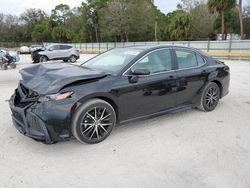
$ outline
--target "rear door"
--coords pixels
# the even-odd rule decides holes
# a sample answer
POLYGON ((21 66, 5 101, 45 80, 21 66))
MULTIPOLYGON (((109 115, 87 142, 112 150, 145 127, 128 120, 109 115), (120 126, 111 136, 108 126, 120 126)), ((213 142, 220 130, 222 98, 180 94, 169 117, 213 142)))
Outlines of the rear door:
POLYGON ((204 58, 200 55, 194 51, 186 49, 181 49, 175 48, 174 50, 176 65, 177 63, 177 79, 178 85, 177 100, 177 105, 195 103, 197 99, 198 94, 206 82, 206 65, 205 67, 206 62, 204 58))
POLYGON ((73 47, 69 45, 60 45, 60 58, 67 58, 72 54, 70 54, 73 47))

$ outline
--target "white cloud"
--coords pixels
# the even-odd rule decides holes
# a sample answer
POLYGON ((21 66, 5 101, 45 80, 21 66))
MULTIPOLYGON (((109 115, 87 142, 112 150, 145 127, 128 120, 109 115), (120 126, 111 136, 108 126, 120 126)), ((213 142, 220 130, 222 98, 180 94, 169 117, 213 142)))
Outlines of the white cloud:
POLYGON ((82 0, 66 0, 68 1, 62 0, 7 0, 9 1, 4 0, 0 0, 0 13, 8 14, 12 14, 19 15, 27 9, 32 8, 39 8, 44 10, 48 13, 50 13, 53 8, 57 5, 62 3, 64 4, 68 4, 72 8, 81 4, 82 0))

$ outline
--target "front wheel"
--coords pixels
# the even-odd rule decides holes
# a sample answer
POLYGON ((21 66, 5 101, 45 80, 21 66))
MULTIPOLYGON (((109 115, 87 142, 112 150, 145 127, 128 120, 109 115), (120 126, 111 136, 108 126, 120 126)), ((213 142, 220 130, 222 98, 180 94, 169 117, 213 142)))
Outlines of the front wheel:
POLYGON ((45 56, 41 56, 40 58, 40 62, 47 62, 48 60, 49 59, 45 56))
POLYGON ((105 101, 98 99, 93 99, 80 106, 79 108, 74 115, 73 120, 71 126, 72 133, 77 140, 83 143, 94 144, 98 143, 102 141, 108 137, 112 131, 116 123, 116 114, 113 108, 110 104, 105 101))
POLYGON ((201 102, 200 100, 200 105, 197 107, 201 110, 207 112, 213 111, 217 106, 220 98, 220 89, 216 83, 210 82, 212 83, 207 84, 202 93, 201 102))

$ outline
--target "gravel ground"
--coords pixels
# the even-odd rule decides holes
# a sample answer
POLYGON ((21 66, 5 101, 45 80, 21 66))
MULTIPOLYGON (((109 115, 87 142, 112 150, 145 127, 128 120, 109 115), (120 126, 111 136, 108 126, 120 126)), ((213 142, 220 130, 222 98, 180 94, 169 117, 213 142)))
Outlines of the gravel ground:
MULTIPOLYGON (((10 110, 7 101, 17 85, 19 77, 18 70, 28 65, 31 58, 27 55, 22 55, 20 62, 15 70, 0 71, 0 131, 0 187, 46 187, 73 187, 174 187, 187 188, 191 187, 244 188, 250 188, 250 62, 232 61, 226 62, 231 68, 231 79, 230 94, 222 99, 216 110, 208 114, 194 109, 139 122, 127 124, 117 127, 106 141, 95 145, 82 145, 75 140, 49 145, 45 145, 23 136, 12 126, 10 110)), ((82 55, 81 61, 88 59, 92 55, 82 55)))

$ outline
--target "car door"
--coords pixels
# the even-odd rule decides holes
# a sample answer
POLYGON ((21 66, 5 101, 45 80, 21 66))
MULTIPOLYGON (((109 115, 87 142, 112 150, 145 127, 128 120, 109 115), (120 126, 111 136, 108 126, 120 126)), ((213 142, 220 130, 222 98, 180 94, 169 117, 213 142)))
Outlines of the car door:
POLYGON ((60 56, 59 57, 60 53, 60 45, 55 45, 51 46, 48 50, 47 53, 46 53, 49 59, 53 60, 54 59, 58 59, 60 56))
POLYGON ((120 80, 116 82, 115 90, 119 96, 119 106, 121 106, 120 113, 121 121, 147 115, 161 111, 175 106, 176 96, 176 76, 172 59, 172 53, 171 49, 158 49, 148 54, 143 57, 138 61, 129 69, 124 73, 120 80), (137 76, 130 74, 136 70, 145 69, 150 71, 150 75, 145 75, 137 76))
POLYGON ((199 54, 191 50, 185 49, 181 49, 175 48, 177 49, 174 49, 175 58, 177 65, 177 80, 178 84, 177 101, 177 105, 194 103, 197 98, 199 92, 206 82, 206 76, 205 67, 207 66, 204 66, 206 62, 199 54))

